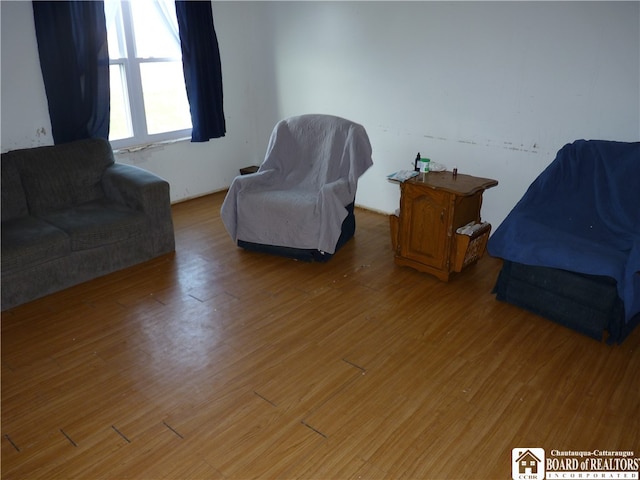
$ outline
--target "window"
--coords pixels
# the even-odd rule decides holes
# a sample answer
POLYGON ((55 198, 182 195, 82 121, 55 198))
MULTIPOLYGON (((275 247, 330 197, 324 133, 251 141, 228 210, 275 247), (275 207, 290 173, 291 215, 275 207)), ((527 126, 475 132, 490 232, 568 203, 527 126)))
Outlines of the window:
POLYGON ((111 106, 109 139, 115 148, 151 143, 188 137, 191 130, 191 120, 182 67, 180 43, 174 2, 170 0, 105 0, 105 6, 110 62, 110 76, 111 106))

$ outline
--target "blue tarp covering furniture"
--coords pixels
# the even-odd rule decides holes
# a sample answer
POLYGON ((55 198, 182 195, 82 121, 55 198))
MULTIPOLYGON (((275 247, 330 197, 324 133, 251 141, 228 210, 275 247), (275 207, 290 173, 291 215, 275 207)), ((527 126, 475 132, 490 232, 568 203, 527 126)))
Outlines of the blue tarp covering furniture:
POLYGON ((604 312, 609 318, 598 323, 609 332, 610 340, 621 341, 640 317, 640 142, 629 143, 599 140, 578 140, 561 148, 552 163, 540 174, 489 240, 488 251, 490 255, 504 259, 505 265, 496 285, 498 299, 512 302, 596 337, 598 326, 584 326, 590 314, 580 311, 585 302, 604 312), (607 287, 597 294, 580 282, 594 282, 607 287), (571 297, 571 303, 564 306, 556 304, 562 298, 571 297), (617 297, 613 304, 605 292, 613 290, 617 297), (572 290, 570 294, 561 293, 563 289, 572 290), (584 301, 574 298, 582 293, 584 301), (572 279, 577 279, 579 286, 575 286, 572 279), (518 279, 509 280, 514 274, 518 279), (543 273, 548 272, 555 280, 543 273))

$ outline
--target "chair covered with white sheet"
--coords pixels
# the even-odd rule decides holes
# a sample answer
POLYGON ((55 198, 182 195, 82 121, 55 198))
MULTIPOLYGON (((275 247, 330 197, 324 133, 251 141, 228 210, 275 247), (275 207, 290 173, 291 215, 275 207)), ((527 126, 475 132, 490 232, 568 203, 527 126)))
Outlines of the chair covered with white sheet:
POLYGON ((355 234, 355 219, 353 211, 358 179, 372 164, 372 151, 368 136, 363 126, 348 120, 331 115, 309 114, 284 119, 277 123, 271 135, 264 160, 256 173, 236 177, 230 187, 221 209, 221 217, 231 237, 240 247, 307 260, 326 261, 355 234))

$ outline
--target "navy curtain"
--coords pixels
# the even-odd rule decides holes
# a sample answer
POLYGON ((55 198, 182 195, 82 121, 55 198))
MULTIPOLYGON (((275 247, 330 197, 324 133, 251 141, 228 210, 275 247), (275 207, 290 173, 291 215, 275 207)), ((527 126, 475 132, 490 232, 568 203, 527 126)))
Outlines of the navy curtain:
POLYGON ((32 1, 40 61, 48 103, 54 143, 58 144, 86 138, 108 138, 110 112, 109 61, 106 26, 103 1, 32 1))
POLYGON ((214 28, 211 1, 188 1, 176 0, 176 9, 182 52, 182 57, 186 88, 191 111, 193 129, 192 134, 192 142, 205 142, 212 138, 225 136, 226 128, 223 107, 223 99, 221 65, 218 43, 214 28))

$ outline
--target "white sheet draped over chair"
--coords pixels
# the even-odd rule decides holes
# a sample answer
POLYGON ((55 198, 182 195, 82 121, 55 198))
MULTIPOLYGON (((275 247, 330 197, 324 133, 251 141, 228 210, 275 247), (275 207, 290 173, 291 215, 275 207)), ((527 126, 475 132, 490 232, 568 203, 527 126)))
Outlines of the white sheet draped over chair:
POLYGON ((236 177, 232 183, 221 209, 222 220, 233 240, 299 249, 316 249, 333 255, 341 232, 341 225, 347 214, 346 206, 355 201, 358 178, 372 165, 372 151, 368 136, 363 126, 342 118, 329 115, 310 114, 283 119, 275 127, 270 138, 265 158, 257 173, 236 177))

